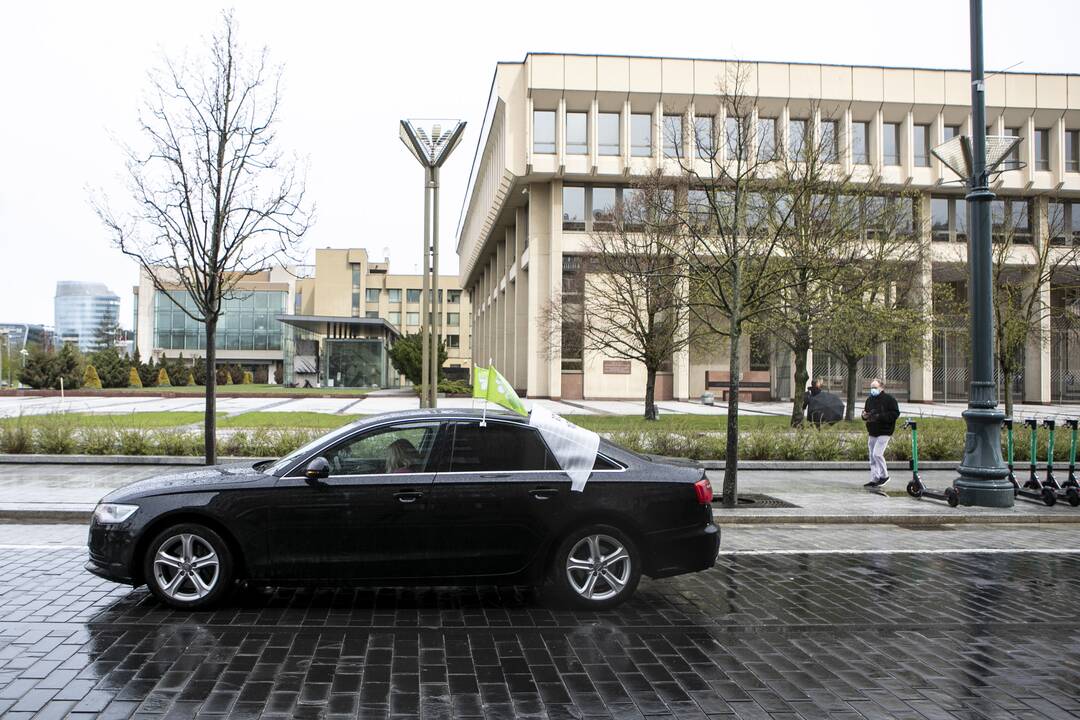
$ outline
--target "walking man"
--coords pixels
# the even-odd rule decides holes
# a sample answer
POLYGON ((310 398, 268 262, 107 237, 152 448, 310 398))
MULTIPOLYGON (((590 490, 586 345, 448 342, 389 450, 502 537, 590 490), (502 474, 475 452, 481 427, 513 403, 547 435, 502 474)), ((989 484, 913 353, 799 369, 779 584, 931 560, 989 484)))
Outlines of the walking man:
POLYGON ((879 488, 889 481, 888 471, 884 455, 885 450, 895 429, 896 422, 900 414, 896 399, 885 392, 883 382, 876 377, 871 383, 870 394, 865 402, 862 417, 866 424, 868 435, 868 444, 871 480, 863 486, 869 488, 879 488))

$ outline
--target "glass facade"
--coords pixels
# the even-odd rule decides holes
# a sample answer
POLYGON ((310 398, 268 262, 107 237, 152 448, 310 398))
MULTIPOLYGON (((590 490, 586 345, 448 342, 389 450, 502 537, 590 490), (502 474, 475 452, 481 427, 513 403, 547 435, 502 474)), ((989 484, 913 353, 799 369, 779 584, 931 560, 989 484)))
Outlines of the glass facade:
POLYGON ((930 125, 914 125, 913 129, 914 161, 914 165, 918 167, 929 167, 930 163, 930 125))
POLYGON ((324 382, 327 386, 340 387, 386 387, 389 374, 388 356, 385 344, 382 339, 327 339, 322 342, 325 359, 323 366, 325 370, 324 382))
POLYGON ((882 127, 883 143, 883 160, 885 165, 890 166, 896 166, 900 164, 900 127, 898 123, 884 123, 882 127))
POLYGON ((102 329, 116 330, 119 323, 119 297, 108 290, 106 286, 100 283, 69 281, 61 281, 57 283, 54 301, 54 320, 55 336, 58 343, 75 343, 83 352, 99 349, 103 342, 102 329))
POLYGON ((566 112, 566 154, 583 155, 588 153, 588 112, 566 112))
POLYGON ((683 154, 683 119, 682 115, 663 115, 663 147, 664 157, 669 158, 681 157, 683 154))
POLYGON ((776 118, 758 118, 757 154, 759 162, 767 162, 775 159, 776 147, 776 118))
POLYGON ((852 123, 852 162, 855 164, 869 164, 869 123, 864 121, 856 121, 852 123))
MULTIPOLYGON (((282 350, 283 330, 277 316, 285 313, 286 291, 238 291, 235 296, 224 300, 222 314, 217 327, 216 346, 218 350, 282 350)), ((163 350, 206 350, 204 325, 188 316, 182 308, 187 308, 194 312, 194 303, 187 292, 179 291, 171 293, 175 301, 164 293, 156 291, 154 306, 154 347, 163 350)))

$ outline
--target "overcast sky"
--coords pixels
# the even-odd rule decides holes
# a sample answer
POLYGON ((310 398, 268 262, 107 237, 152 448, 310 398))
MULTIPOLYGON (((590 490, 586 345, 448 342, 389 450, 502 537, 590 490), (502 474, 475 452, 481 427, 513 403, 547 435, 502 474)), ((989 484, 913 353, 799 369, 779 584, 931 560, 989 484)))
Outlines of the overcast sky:
MULTIPOLYGON (((121 297, 121 325, 130 328, 136 266, 114 249, 89 207, 87 188, 102 188, 106 195, 121 193, 122 154, 113 138, 131 139, 148 69, 162 57, 200 49, 204 38, 218 27, 222 7, 234 7, 243 42, 252 48, 264 45, 285 68, 281 137, 284 147, 309 161, 308 191, 318 208, 308 247, 364 247, 378 260, 388 247, 392 272, 418 272, 422 231, 422 170, 398 140, 397 121, 404 117, 453 117, 468 120, 465 139, 443 170, 440 253, 443 273, 457 273, 455 226, 496 60, 521 60, 528 51, 594 53, 959 68, 969 66, 967 2, 960 0, 846 0, 672 3, 583 1, 426 3, 248 2, 42 2, 5 3, 0 35, 0 322, 53 323, 53 295, 57 279, 102 281, 121 297)), ((1076 30, 1080 25, 1080 3, 1073 0, 986 1, 986 66, 1027 71, 1080 72, 1076 30)))

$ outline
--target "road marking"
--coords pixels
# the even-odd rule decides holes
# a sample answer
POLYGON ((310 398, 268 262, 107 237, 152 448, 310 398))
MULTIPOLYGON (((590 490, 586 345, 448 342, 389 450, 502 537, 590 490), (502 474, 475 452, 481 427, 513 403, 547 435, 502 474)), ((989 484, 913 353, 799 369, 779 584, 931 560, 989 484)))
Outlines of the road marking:
POLYGON ((838 550, 811 549, 747 550, 720 550, 718 556, 751 555, 888 555, 911 554, 1043 554, 1050 555, 1073 554, 1080 554, 1080 549, 1066 548, 1059 549, 1049 548, 942 548, 938 549, 860 549, 838 550))

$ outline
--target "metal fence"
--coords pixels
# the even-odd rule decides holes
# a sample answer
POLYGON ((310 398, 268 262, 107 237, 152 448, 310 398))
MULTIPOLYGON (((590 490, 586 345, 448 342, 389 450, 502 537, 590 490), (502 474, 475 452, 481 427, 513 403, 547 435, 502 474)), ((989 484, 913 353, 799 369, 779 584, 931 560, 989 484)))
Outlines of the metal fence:
POLYGON ((1051 401, 1063 403, 1080 402, 1080 334, 1074 331, 1062 330, 1052 330, 1051 335, 1050 357, 1051 363, 1051 401))

